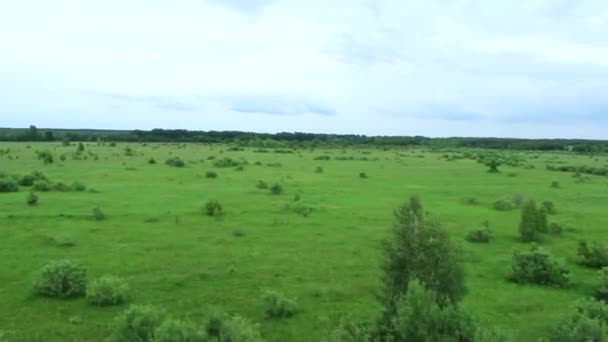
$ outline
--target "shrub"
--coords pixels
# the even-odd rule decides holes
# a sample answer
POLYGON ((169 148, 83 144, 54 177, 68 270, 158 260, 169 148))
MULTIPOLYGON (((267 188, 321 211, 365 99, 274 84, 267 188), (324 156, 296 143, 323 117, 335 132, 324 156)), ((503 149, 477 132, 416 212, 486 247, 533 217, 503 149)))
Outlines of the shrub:
POLYGON ((129 300, 129 287, 125 281, 119 277, 106 275, 95 280, 88 286, 86 296, 89 303, 99 306, 107 306, 123 304, 129 300))
POLYGON ((206 178, 217 178, 218 176, 218 174, 214 171, 207 171, 205 175, 206 178))
POLYGON ((178 167, 180 168, 185 166, 185 162, 178 157, 174 157, 167 160, 166 160, 165 164, 172 167, 178 167))
POLYGON ((152 306, 146 305, 132 305, 119 316, 118 316, 115 322, 112 336, 113 340, 119 342, 135 341, 142 342, 151 342, 154 338, 155 332, 165 320, 166 316, 165 312, 158 309, 152 306))
POLYGON ((155 331, 153 341, 156 342, 203 342, 207 341, 206 334, 198 327, 191 322, 187 321, 168 319, 163 322, 155 331))
POLYGON ((561 224, 554 222, 553 222, 549 224, 549 233, 553 234, 554 235, 560 235, 563 233, 564 229, 564 228, 561 224))
POLYGON ((52 185, 52 189, 55 191, 64 192, 70 191, 70 186, 62 182, 57 182, 52 185))
POLYGON ((580 241, 578 248, 578 255, 580 259, 580 263, 588 267, 599 268, 608 267, 608 246, 604 243, 594 242, 590 248, 586 241, 580 241))
POLYGON ((32 190, 42 192, 47 192, 52 190, 52 186, 51 185, 48 181, 44 180, 38 180, 36 181, 35 181, 32 187, 32 190))
POLYGON ((467 205, 478 205, 479 203, 479 202, 476 198, 472 197, 466 197, 462 199, 462 202, 467 205))
POLYGON ((235 229, 232 231, 232 235, 235 237, 241 237, 245 236, 245 234, 244 230, 240 229, 235 229))
POLYGON ((373 336, 373 328, 370 323, 364 320, 350 317, 349 315, 341 318, 337 326, 324 341, 327 342, 355 342, 374 341, 373 336))
POLYGON ((79 182, 73 182, 70 187, 71 192, 72 191, 81 192, 86 191, 86 186, 83 184, 79 182))
POLYGON ((29 174, 30 175, 24 175, 20 177, 19 178, 17 182, 19 186, 32 186, 36 179, 33 175, 29 174))
POLYGON ((42 269, 37 279, 34 284, 34 292, 39 295, 48 297, 71 298, 85 295, 86 289, 86 269, 80 265, 68 260, 60 260, 47 263, 42 269))
POLYGON ((279 183, 275 183, 269 188, 272 195, 279 195, 283 193, 283 187, 279 183))
POLYGON ((223 212, 221 204, 216 200, 209 200, 205 205, 205 214, 208 216, 220 216, 223 212))
POLYGON ((268 189, 268 185, 265 181, 261 180, 259 180, 256 186, 259 189, 268 189))
POLYGON ((510 211, 514 209, 514 207, 512 203, 506 200, 502 199, 494 202, 493 207, 495 210, 502 211, 510 211))
POLYGON ((488 227, 478 227, 480 228, 475 228, 469 231, 466 236, 465 239, 470 242, 479 243, 486 243, 490 241, 492 237, 491 233, 488 227))
POLYGON ((514 196, 513 194, 512 203, 513 203, 515 207, 519 208, 520 207, 524 204, 525 200, 524 196, 521 194, 515 194, 514 196))
POLYGON ((317 160, 329 160, 331 159, 330 156, 326 155, 323 155, 315 157, 312 159, 317 160))
POLYGON ((147 161, 149 162, 147 163, 152 165, 157 163, 155 159, 153 158, 151 158, 147 161))
POLYGON ((323 171, 324 171, 322 167, 318 166, 317 166, 314 172, 317 173, 323 173, 323 171))
POLYGON ((598 284, 595 289, 594 292, 594 297, 597 299, 605 302, 608 303, 608 267, 603 267, 599 272, 598 280, 598 284))
POLYGON ((0 193, 15 192, 19 191, 18 190, 18 185, 17 183, 14 179, 10 178, 0 178, 0 193))
POLYGON ((235 342, 263 342, 264 340, 261 336, 258 326, 251 323, 247 320, 239 316, 234 316, 223 323, 222 329, 220 331, 218 341, 235 342))
POLYGON ((539 242, 542 238, 541 233, 548 231, 547 225, 546 214, 541 208, 540 212, 536 207, 536 203, 532 200, 528 200, 523 204, 521 212, 521 218, 519 227, 520 237, 523 242, 539 242))
POLYGON ((106 217, 102 210, 98 207, 96 207, 92 209, 92 216, 93 220, 97 221, 101 221, 105 219, 106 217))
POLYGON ((548 340, 552 342, 573 341, 605 341, 608 331, 608 305, 599 301, 593 300, 581 300, 575 304, 573 313, 560 321, 552 330, 548 340))
POLYGON ((33 206, 37 204, 39 199, 37 195, 33 192, 30 192, 27 197, 26 199, 26 203, 30 206, 33 206))
POLYGON ((244 171, 244 166, 240 165, 236 167, 235 170, 236 171, 244 171))
POLYGON ((213 165, 216 167, 236 167, 242 164, 242 163, 238 161, 228 157, 224 157, 224 158, 214 161, 213 165))
POLYGON ((365 179, 368 178, 367 174, 364 172, 360 172, 359 174, 359 178, 365 179))
POLYGON ((50 151, 46 150, 47 151, 37 151, 37 156, 39 160, 42 160, 45 165, 53 163, 53 156, 50 151))
POLYGON ((557 181, 552 181, 551 186, 553 188, 560 188, 560 183, 557 181))
POLYGON ((265 303, 265 313, 266 317, 271 318, 280 318, 289 317, 293 316, 296 312, 296 304, 294 300, 286 298, 282 293, 272 290, 266 290, 263 295, 263 299, 265 303))
POLYGON ((542 204, 542 208, 544 208, 547 214, 548 214, 552 215, 556 213, 554 203, 551 201, 543 201, 542 204))
POLYGON ((530 252, 515 252, 512 261, 512 272, 509 279, 517 283, 529 283, 547 286, 564 287, 568 286, 570 281, 569 272, 562 264, 557 261, 549 254, 537 248, 533 248, 530 252))

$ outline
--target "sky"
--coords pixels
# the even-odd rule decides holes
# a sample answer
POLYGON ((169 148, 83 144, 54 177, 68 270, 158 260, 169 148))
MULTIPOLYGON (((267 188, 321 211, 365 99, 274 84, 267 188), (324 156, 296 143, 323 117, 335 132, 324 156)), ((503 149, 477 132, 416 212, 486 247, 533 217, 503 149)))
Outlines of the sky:
POLYGON ((177 128, 196 130, 234 130, 264 132, 302 132, 383 135, 466 136, 608 139, 608 1, 604 0, 254 0, 4 0, 0 2, 0 127, 21 127, 127 129, 177 128))

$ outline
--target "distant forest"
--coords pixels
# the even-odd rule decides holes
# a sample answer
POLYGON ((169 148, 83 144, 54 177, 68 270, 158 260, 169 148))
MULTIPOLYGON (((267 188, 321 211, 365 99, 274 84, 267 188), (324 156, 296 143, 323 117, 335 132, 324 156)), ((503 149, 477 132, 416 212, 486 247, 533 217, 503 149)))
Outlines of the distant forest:
POLYGON ((575 139, 525 139, 503 138, 470 138, 464 137, 432 138, 420 136, 377 136, 304 133, 296 132, 292 133, 286 132, 272 134, 235 131, 196 131, 179 129, 171 130, 164 129, 142 130, 105 130, 83 129, 40 129, 34 126, 27 128, 0 128, 0 141, 96 141, 119 142, 184 142, 207 143, 231 143, 243 146, 264 147, 309 146, 349 146, 353 145, 374 146, 422 146, 434 148, 456 148, 460 147, 498 149, 553 151, 571 151, 581 153, 595 153, 608 152, 608 141, 575 139))

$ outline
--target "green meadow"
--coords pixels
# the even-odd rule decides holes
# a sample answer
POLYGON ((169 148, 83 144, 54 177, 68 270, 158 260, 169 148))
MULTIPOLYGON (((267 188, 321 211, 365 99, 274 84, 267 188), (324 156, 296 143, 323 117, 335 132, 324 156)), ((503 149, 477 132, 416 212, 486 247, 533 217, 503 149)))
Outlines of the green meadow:
POLYGON ((419 196, 427 212, 447 230, 453 243, 461 248, 468 292, 461 304, 468 312, 508 332, 517 341, 534 341, 542 337, 569 312, 576 300, 590 296, 597 281, 597 270, 580 266, 577 255, 578 240, 599 241, 606 239, 608 178, 589 174, 574 178, 572 172, 547 171, 547 164, 606 168, 608 157, 561 153, 495 151, 476 149, 435 150, 416 148, 335 147, 327 148, 263 149, 222 144, 86 143, 80 154, 75 143, 0 143, 0 172, 9 177, 40 171, 53 183, 82 183, 86 191, 36 191, 37 205, 25 203, 31 188, 22 185, 17 192, 0 193, 0 337, 10 341, 105 341, 111 333, 113 321, 129 304, 153 304, 174 317, 198 322, 214 307, 257 323, 266 341, 321 341, 345 315, 373 317, 380 308, 375 296, 380 286, 381 241, 389 236, 394 219, 393 210, 413 195, 419 196), (548 219, 565 227, 561 234, 547 234, 540 246, 562 260, 571 272, 572 283, 567 289, 518 284, 508 281, 514 251, 529 251, 530 245, 519 241, 520 210, 494 210, 496 200, 511 201, 514 197, 533 198, 538 203, 552 201, 556 210, 548 219), (127 281, 132 293, 128 304, 102 307, 90 305, 85 298, 60 299, 37 296, 31 287, 42 267, 50 261, 68 259, 86 266, 89 281, 104 275, 116 275, 127 281), (278 291, 297 302, 297 312, 291 318, 267 319, 262 294, 269 289, 278 291), (487 166, 474 160, 475 154, 498 153, 511 162, 499 166, 500 173, 489 173, 487 166), (465 240, 468 231, 487 221, 494 237, 490 243, 471 243, 465 240), (212 199, 222 206, 222 215, 205 215, 205 204, 212 199), (261 181, 282 186, 279 195, 258 186, 261 181), (53 163, 44 163, 37 152, 47 150, 53 155, 53 163), (166 160, 179 157, 184 167, 167 166, 166 160), (92 210, 97 207, 106 217, 102 220, 94 220, 92 210), (210 170, 218 175, 214 178, 207 177, 210 170))

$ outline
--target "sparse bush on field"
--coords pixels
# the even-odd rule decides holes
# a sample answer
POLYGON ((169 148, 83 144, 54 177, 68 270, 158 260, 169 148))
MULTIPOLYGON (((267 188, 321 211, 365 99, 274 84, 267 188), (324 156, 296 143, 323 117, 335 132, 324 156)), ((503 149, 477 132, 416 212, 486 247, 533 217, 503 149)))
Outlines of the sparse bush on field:
POLYGON ((553 234, 554 235, 561 235, 564 231, 565 230, 562 224, 556 223, 557 222, 553 222, 549 224, 549 233, 553 234))
POLYGON ((92 216, 93 220, 97 221, 101 221, 105 219, 107 217, 99 207, 94 207, 92 210, 92 216))
POLYGON ((236 167, 235 170, 236 171, 244 171, 244 166, 240 165, 236 167))
POLYGON ((330 156, 326 155, 322 155, 320 156, 314 157, 313 160, 329 160, 331 159, 330 156))
POLYGON ((218 216, 222 215, 223 212, 221 204, 216 200, 209 200, 205 205, 205 214, 208 216, 218 216))
POLYGON ((81 183, 76 181, 71 184, 69 188, 70 188, 71 191, 79 192, 83 192, 86 191, 86 187, 85 185, 81 183))
POLYGON ((267 166, 270 167, 282 167, 282 163, 278 162, 270 162, 272 163, 267 163, 267 166))
POLYGON ((52 185, 46 180, 36 180, 33 185, 32 188, 32 190, 42 192, 48 192, 52 190, 52 185))
POLYGON ((61 192, 65 192, 70 191, 70 186, 63 182, 57 182, 52 185, 52 190, 61 192))
POLYGON ((368 178, 367 174, 364 172, 360 172, 359 174, 359 178, 365 179, 368 178))
POLYGON ((174 157, 166 160, 165 164, 172 167, 176 167, 180 168, 185 166, 185 162, 181 159, 178 157, 174 157))
POLYGON ((489 169, 488 168, 488 173, 498 173, 500 172, 498 168, 500 166, 500 162, 499 161, 495 159, 492 159, 487 162, 486 161, 486 165, 489 169))
POLYGON ((70 298, 84 296, 86 291, 87 273, 85 268, 81 265, 68 260, 61 260, 48 263, 42 269, 37 279, 34 284, 34 292, 39 295, 49 297, 70 298))
POLYGON ((107 306, 123 304, 128 301, 130 296, 129 293, 130 292, 128 284, 121 278, 114 276, 107 275, 96 279, 88 285, 86 296, 88 302, 94 305, 101 306, 107 306))
POLYGON ((33 192, 30 192, 26 198, 26 203, 30 206, 38 205, 37 204, 39 199, 37 195, 33 192))
POLYGON ((205 173, 205 177, 208 178, 217 178, 218 176, 217 172, 213 171, 208 171, 205 173))
POLYGON ((523 205, 525 201, 525 197, 521 194, 515 194, 514 196, 513 194, 512 203, 513 203, 515 207, 519 208, 523 205))
POLYGON ((32 186, 35 180, 36 180, 33 175, 30 174, 26 175, 20 176, 17 182, 19 186, 32 186))
POLYGON ((521 218, 519 227, 520 237, 523 242, 538 242, 542 240, 542 233, 548 232, 548 226, 545 208, 537 209, 536 203, 532 200, 528 200, 523 204, 521 212, 521 218))
POLYGON ((285 208, 297 214, 307 217, 312 213, 313 209, 313 208, 302 203, 298 202, 299 203, 289 204, 285 208))
POLYGON ((239 166, 243 163, 228 157, 224 157, 224 158, 216 160, 213 164, 216 167, 222 167, 220 168, 229 167, 235 167, 239 166))
POLYGON ((556 211, 554 203, 551 201, 543 201, 541 205, 545 209, 546 213, 552 215, 556 213, 556 211))
POLYGON ((259 326, 250 322, 247 320, 239 316, 234 316, 224 322, 223 323, 217 340, 221 342, 263 342, 264 340, 261 335, 259 330, 259 326))
POLYGON ((598 273, 598 283, 595 288, 594 291, 594 297, 599 300, 604 301, 602 302, 608 303, 608 267, 603 267, 598 273))
POLYGON ((237 228, 232 231, 232 235, 235 237, 241 237, 245 236, 245 233, 243 229, 237 228))
POLYGON ((560 188, 560 183, 557 181, 552 181, 551 186, 553 188, 560 188))
POLYGON ((512 261, 512 272, 508 279, 517 283, 531 283, 545 286, 564 287, 569 286, 570 280, 569 271, 564 268, 563 264, 557 261, 548 253, 534 247, 530 252, 515 252, 512 261))
POLYGON ((360 342, 373 341, 373 327, 371 323, 363 319, 358 319, 350 316, 346 316, 341 318, 337 326, 323 342, 360 342))
POLYGON ((123 150, 124 155, 127 156, 134 156, 135 154, 134 150, 129 146, 126 146, 123 150))
POLYGON ((56 246, 66 248, 73 247, 77 244, 76 243, 73 238, 72 238, 69 236, 61 236, 59 237, 54 239, 55 244, 56 246))
POLYGON ((17 183, 15 180, 11 178, 6 177, 4 178, 0 178, 0 193, 17 192, 19 188, 17 183))
POLYGON ((324 170, 323 169, 321 166, 317 166, 314 171, 316 173, 323 173, 324 170))
POLYGON ((590 247, 586 241, 579 241, 578 251, 579 261, 582 265, 589 267, 598 268, 608 267, 608 245, 603 242, 594 242, 590 247))
POLYGON ((148 164, 151 164, 152 165, 157 163, 155 159, 154 158, 150 158, 149 160, 148 158, 148 164))
POLYGON ((495 210, 502 211, 510 211, 514 209, 514 206, 511 202, 504 199, 499 199, 501 200, 498 200, 493 203, 493 207, 495 210))
POLYGON ((53 161, 53 156, 51 152, 47 150, 43 151, 37 151, 37 157, 40 161, 41 159, 45 165, 50 164, 52 164, 54 160, 53 161))
POLYGON ((600 301, 587 299, 578 301, 574 306, 573 312, 559 322, 551 331, 548 341, 555 342, 601 341, 605 341, 608 334, 608 305, 600 301))
POLYGON ((202 330, 202 329, 190 321, 169 319, 161 323, 159 327, 155 329, 153 342, 203 342, 208 341, 206 334, 202 330))
POLYGON ((166 312, 149 305, 132 305, 122 313, 115 321, 112 337, 112 341, 121 342, 137 341, 140 342, 153 342, 156 331, 166 319, 166 312))
POLYGON ((462 202, 467 205, 478 205, 479 203, 478 199, 474 197, 466 197, 462 199, 462 202))
POLYGON ((479 227, 473 229, 468 232, 465 238, 467 241, 477 243, 485 243, 490 242, 491 238, 492 240, 492 235, 488 227, 479 227))
POLYGON ((284 318, 293 316, 295 314, 297 309, 295 301, 286 297, 282 293, 272 290, 266 290, 263 295, 263 299, 265 303, 265 313, 266 317, 271 318, 284 318))
POLYGON ((271 195, 281 195, 283 192, 283 188, 281 184, 277 183, 276 183, 269 187, 271 195))
POLYGON ((259 180, 256 186, 259 189, 268 189, 269 186, 268 186, 267 182, 263 181, 264 180, 259 180))

